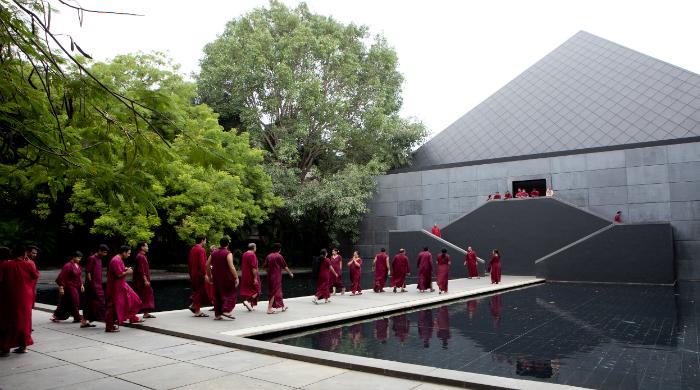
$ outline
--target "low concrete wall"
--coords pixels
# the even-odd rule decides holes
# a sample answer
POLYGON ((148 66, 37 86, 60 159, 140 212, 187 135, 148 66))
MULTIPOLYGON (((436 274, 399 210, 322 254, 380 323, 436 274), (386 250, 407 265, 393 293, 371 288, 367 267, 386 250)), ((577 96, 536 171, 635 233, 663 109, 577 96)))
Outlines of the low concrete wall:
POLYGON ((669 284, 675 281, 673 262, 673 233, 670 223, 658 223, 656 224, 642 224, 616 225, 577 243, 539 260, 535 265, 537 277, 555 281, 585 281, 627 283, 656 283, 669 284))

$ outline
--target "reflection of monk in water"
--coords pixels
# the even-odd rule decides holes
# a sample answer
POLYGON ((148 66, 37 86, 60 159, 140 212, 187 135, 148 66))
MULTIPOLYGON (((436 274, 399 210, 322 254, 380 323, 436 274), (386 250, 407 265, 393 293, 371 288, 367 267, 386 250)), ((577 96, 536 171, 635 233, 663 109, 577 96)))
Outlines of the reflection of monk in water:
POLYGON ((401 314, 396 316, 392 318, 392 328, 396 337, 398 337, 401 342, 404 342, 408 336, 410 323, 407 316, 405 314, 401 314))
POLYGON ((428 309, 419 312, 418 325, 418 331, 419 335, 423 341, 424 348, 428 348, 430 343, 430 339, 432 338, 434 325, 433 320, 432 310, 428 309))
POLYGON ((474 316, 476 312, 478 305, 478 300, 474 299, 466 301, 467 306, 468 316, 470 320, 473 319, 474 316))
POLYGON ((323 331, 317 334, 317 349, 328 351, 334 351, 339 346, 342 336, 342 328, 338 327, 330 330, 323 331))
POLYGON ((361 323, 358 323, 353 325, 349 327, 349 335, 352 342, 355 347, 357 347, 361 342, 363 338, 362 330, 363 326, 361 323))
POLYGON ((377 341, 383 344, 387 342, 388 336, 388 328, 389 322, 388 318, 382 318, 375 321, 375 331, 374 335, 377 341))
POLYGON ((443 306, 438 309, 437 318, 437 337, 442 341, 442 345, 443 349, 447 349, 448 341, 451 336, 450 332, 449 311, 446 306, 443 306))
POLYGON ((558 373, 560 364, 558 359, 548 360, 539 360, 523 358, 518 358, 516 365, 516 374, 522 376, 529 376, 539 378, 550 378, 558 373))
POLYGON ((491 316, 492 316, 494 328, 497 328, 500 322, 501 312, 501 308, 502 304, 501 301, 501 297, 500 293, 495 295, 491 296, 490 303, 491 316))

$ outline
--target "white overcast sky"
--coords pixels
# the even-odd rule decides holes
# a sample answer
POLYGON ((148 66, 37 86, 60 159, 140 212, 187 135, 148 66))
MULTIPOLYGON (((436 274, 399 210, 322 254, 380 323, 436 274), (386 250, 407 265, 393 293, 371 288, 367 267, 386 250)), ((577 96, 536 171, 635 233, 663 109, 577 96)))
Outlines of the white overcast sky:
MULTIPOLYGON (((470 1, 422 0, 410 1, 354 0, 307 0, 307 4, 313 12, 329 16, 346 23, 352 22, 368 26, 372 34, 382 33, 397 52, 404 77, 402 114, 424 121, 432 136, 442 130, 577 32, 583 30, 694 72, 700 74, 700 1, 556 0, 470 1)), ((70 33, 83 49, 101 61, 123 53, 159 51, 168 53, 185 73, 197 72, 203 46, 223 31, 226 22, 269 2, 258 0, 185 1, 175 0, 83 0, 79 2, 84 8, 140 13, 142 17, 86 14, 82 28, 78 26, 77 15, 54 1, 62 16, 54 16, 52 29, 56 32, 70 33)), ((285 0, 286 5, 295 6, 299 1, 285 0)))

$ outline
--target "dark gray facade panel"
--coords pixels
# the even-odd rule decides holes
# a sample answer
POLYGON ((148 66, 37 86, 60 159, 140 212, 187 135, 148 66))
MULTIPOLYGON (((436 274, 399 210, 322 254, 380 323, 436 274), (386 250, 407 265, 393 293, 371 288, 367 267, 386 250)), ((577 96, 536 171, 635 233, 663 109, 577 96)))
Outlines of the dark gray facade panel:
POLYGON ((502 252, 504 274, 533 275, 535 260, 610 224, 610 222, 552 199, 541 198, 537 199, 492 201, 477 209, 442 229, 443 239, 463 248, 471 245, 483 259, 491 249, 498 248, 502 252))
POLYGON ((673 238, 670 224, 618 225, 545 259, 536 266, 536 275, 553 281, 582 281, 628 283, 662 283, 667 284, 675 282, 673 238))

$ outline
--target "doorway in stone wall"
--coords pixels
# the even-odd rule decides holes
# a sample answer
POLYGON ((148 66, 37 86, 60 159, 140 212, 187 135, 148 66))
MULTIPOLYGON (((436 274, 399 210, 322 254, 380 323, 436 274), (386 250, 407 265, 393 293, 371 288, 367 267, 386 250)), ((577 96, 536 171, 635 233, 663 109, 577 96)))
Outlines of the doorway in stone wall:
POLYGON ((546 179, 534 179, 534 180, 512 181, 512 188, 511 192, 514 197, 520 188, 525 189, 529 195, 533 189, 537 189, 540 195, 541 196, 545 196, 546 192, 546 179))

